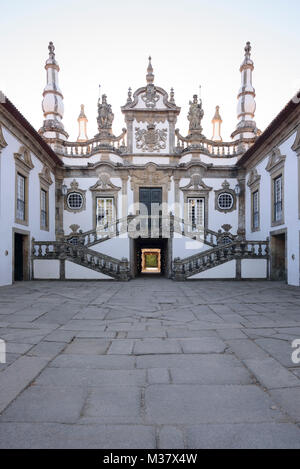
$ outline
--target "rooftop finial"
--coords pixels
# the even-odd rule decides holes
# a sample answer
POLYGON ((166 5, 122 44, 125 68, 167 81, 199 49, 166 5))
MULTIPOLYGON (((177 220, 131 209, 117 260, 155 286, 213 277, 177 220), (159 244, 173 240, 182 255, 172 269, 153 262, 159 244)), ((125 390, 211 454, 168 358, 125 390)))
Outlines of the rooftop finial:
POLYGON ((128 95, 127 102, 128 104, 132 102, 132 90, 130 86, 128 89, 128 95))
POLYGON ((147 73, 146 78, 148 84, 152 84, 154 80, 153 68, 151 62, 151 57, 150 55, 148 59, 149 61, 147 69, 147 73))
POLYGON ((80 107, 81 110, 80 111, 79 118, 86 118, 85 112, 84 109, 84 104, 81 104, 80 107))
POLYGON ((50 41, 48 47, 49 52, 49 56, 50 58, 54 58, 55 54, 55 49, 54 45, 52 41, 50 41))
POLYGON ((219 112, 220 108, 219 104, 218 106, 217 104, 215 114, 213 118, 212 122, 215 121, 222 121, 222 119, 219 112))
POLYGON ((174 104, 175 104, 174 93, 174 91, 173 86, 170 91, 170 99, 169 101, 174 104))
POLYGON ((245 56, 246 56, 250 57, 251 51, 251 43, 248 41, 246 44, 245 49, 244 47, 245 52, 245 56))
POLYGON ((212 140, 215 141, 222 141, 221 133, 221 129, 222 119, 219 112, 220 108, 217 104, 216 109, 214 116, 212 120, 213 128, 213 133, 212 140))

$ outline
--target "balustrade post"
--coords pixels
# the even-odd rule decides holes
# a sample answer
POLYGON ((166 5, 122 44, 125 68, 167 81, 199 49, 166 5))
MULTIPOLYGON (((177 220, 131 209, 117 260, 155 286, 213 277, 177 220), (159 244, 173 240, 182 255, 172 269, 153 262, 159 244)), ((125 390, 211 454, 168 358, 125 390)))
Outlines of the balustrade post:
POLYGON ((119 274, 120 276, 120 280, 124 281, 128 281, 129 279, 129 263, 127 258, 123 257, 120 262, 119 264, 120 266, 120 270, 119 274))

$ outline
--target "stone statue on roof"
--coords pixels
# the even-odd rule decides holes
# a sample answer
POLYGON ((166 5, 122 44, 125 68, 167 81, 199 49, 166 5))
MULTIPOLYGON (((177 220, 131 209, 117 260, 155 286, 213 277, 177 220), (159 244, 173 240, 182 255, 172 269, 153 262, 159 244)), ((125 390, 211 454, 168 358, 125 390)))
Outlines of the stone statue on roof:
POLYGON ((98 115, 97 119, 98 127, 99 131, 104 130, 102 129, 109 130, 112 128, 113 118, 114 120, 114 115, 112 111, 111 105, 107 103, 107 98, 105 94, 103 94, 102 97, 102 103, 100 103, 100 99, 99 98, 98 105, 98 115))
POLYGON ((202 99, 198 104, 198 97, 199 96, 195 95, 193 97, 193 101, 189 101, 190 109, 189 107, 189 112, 187 117, 189 121, 189 130, 191 131, 196 130, 202 132, 203 128, 202 130, 201 122, 204 115, 204 112, 202 108, 202 99))

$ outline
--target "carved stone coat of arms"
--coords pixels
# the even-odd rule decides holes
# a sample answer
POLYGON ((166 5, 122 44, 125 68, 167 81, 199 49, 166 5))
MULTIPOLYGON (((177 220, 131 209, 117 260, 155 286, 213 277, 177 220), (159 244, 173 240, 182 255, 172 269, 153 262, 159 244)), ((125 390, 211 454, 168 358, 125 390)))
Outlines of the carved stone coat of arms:
POLYGON ((141 149, 144 152, 148 151, 149 152, 153 152, 155 151, 160 152, 160 150, 166 148, 167 134, 167 129, 155 129, 155 124, 149 124, 146 129, 135 128, 136 145, 137 149, 141 149))

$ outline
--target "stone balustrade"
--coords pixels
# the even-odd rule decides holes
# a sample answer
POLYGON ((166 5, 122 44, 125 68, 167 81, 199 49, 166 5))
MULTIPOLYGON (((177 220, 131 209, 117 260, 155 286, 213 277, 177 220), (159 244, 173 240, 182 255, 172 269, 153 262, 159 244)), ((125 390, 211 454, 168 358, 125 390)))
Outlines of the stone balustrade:
POLYGON ((236 240, 232 242, 224 245, 218 245, 218 246, 206 251, 198 253, 185 259, 175 258, 173 262, 173 274, 175 280, 185 280, 191 276, 234 259, 269 259, 269 241, 258 241, 236 240))
POLYGON ((87 267, 119 280, 129 280, 129 263, 126 257, 120 260, 104 254, 92 250, 82 245, 73 245, 63 241, 56 241, 52 242, 48 241, 35 241, 33 237, 32 244, 32 250, 31 254, 32 260, 39 259, 58 259, 62 261, 68 260, 77 264, 87 267))

